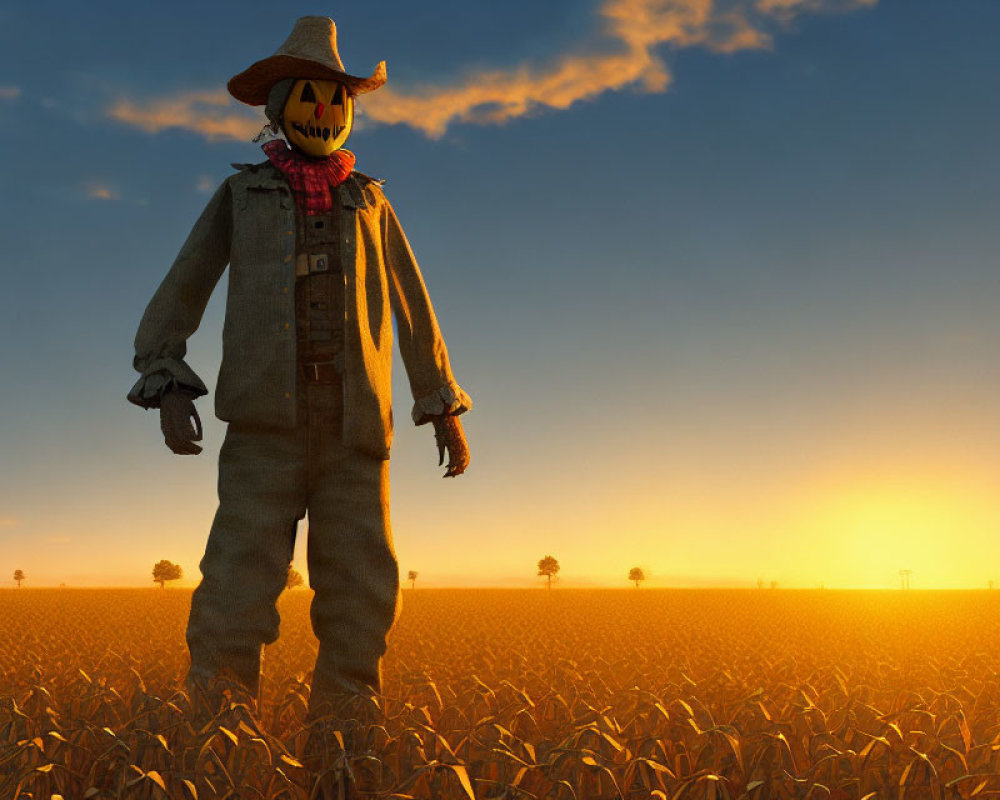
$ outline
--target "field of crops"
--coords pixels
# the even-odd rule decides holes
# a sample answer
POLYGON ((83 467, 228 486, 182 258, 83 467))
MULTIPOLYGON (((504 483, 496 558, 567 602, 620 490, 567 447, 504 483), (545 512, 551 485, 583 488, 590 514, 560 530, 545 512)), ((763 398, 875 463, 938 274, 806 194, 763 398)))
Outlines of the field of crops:
MULTIPOLYGON (((354 769, 376 797, 451 798, 870 798, 996 797, 1000 788, 1000 592, 862 592, 758 590, 425 590, 407 591, 385 664, 384 718, 369 730, 369 751, 355 755, 354 769)), ((253 716, 241 705, 203 726, 192 725, 189 701, 179 688, 186 669, 184 632, 190 591, 25 589, 0 590, 0 798, 294 798, 309 798, 316 780, 301 764, 308 679, 316 645, 308 625, 309 590, 286 592, 281 601, 282 638, 265 653, 262 709, 253 716)))

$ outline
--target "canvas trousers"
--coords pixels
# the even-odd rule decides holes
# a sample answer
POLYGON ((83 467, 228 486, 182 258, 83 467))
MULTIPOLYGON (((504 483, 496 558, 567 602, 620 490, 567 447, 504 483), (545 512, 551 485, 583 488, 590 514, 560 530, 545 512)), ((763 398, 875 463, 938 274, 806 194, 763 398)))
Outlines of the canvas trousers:
POLYGON ((353 693, 367 694, 381 690, 381 663, 387 635, 398 614, 400 603, 398 565, 389 528, 389 462, 342 446, 342 382, 309 382, 299 375, 297 425, 293 430, 230 425, 220 452, 218 483, 219 504, 200 566, 203 578, 194 593, 186 635, 192 661, 187 682, 206 688, 219 675, 231 677, 253 694, 257 692, 262 646, 278 639, 279 618, 275 603, 285 586, 299 522, 308 514, 307 559, 310 585, 315 592, 310 611, 312 626, 319 643, 310 702, 311 713, 325 700, 335 701, 353 693))

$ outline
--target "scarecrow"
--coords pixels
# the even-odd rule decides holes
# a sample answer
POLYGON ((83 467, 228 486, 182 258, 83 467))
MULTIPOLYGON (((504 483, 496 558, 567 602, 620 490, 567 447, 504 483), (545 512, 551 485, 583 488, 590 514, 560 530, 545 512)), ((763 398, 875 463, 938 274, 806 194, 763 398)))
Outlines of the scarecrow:
POLYGON ((196 331, 210 296, 228 263, 229 273, 222 360, 215 396, 215 415, 229 423, 219 457, 218 507, 201 565, 202 581, 194 593, 186 635, 191 657, 188 686, 208 697, 220 680, 236 681, 252 697, 257 694, 262 646, 276 640, 280 624, 275 604, 286 583, 298 523, 308 513, 308 571, 312 589, 311 623, 320 644, 309 698, 311 716, 350 697, 374 697, 381 689, 380 661, 399 606, 399 578, 388 518, 388 460, 393 428, 390 391, 394 315, 398 342, 415 402, 411 416, 417 425, 433 423, 441 462, 448 453, 447 477, 463 473, 470 459, 459 418, 473 403, 454 379, 445 346, 416 260, 380 183, 354 170, 355 156, 343 147, 353 128, 355 96, 378 89, 387 79, 383 61, 368 79, 347 74, 338 55, 334 21, 324 17, 302 17, 279 50, 229 80, 228 90, 239 102, 264 107, 272 134, 284 133, 262 145, 268 160, 238 168, 213 195, 145 311, 136 336, 134 366, 142 375, 127 397, 144 408, 158 408, 166 444, 176 454, 199 454, 202 428, 193 400, 208 390, 184 360, 187 339, 196 331))

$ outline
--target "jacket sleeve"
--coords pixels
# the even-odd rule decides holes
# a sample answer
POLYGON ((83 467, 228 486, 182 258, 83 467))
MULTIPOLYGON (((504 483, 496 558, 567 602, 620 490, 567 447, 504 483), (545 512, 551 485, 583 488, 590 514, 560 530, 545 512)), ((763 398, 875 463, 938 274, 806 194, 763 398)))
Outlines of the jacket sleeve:
POLYGON ((396 320, 399 346, 414 400, 412 417, 415 424, 421 425, 442 414, 459 415, 472 408, 472 400, 456 382, 452 373, 446 347, 421 274, 409 244, 394 212, 388 202, 384 201, 382 208, 383 245, 389 273, 390 299, 396 320))
POLYGON ((207 395, 207 389, 202 381, 185 362, 186 341, 198 327, 211 294, 229 261, 232 226, 232 204, 230 188, 227 181, 221 185, 198 219, 169 271, 146 308, 135 338, 135 355, 132 366, 142 375, 128 394, 128 400, 144 408, 158 408, 162 393, 175 386, 182 387, 196 396, 207 395))

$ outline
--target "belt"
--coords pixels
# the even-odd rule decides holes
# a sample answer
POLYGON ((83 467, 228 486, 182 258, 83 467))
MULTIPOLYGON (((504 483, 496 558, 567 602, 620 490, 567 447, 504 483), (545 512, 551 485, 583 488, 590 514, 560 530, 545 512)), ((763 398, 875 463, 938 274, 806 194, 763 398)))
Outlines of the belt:
POLYGON ((322 362, 305 362, 300 364, 301 373, 306 380, 311 382, 332 383, 340 380, 340 373, 336 368, 335 361, 324 361, 322 362))

